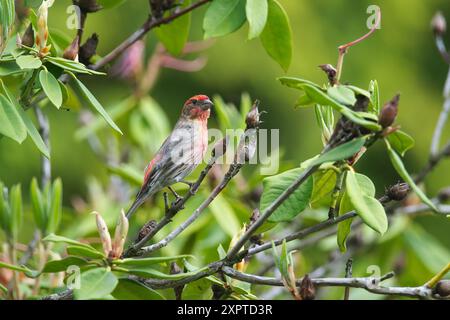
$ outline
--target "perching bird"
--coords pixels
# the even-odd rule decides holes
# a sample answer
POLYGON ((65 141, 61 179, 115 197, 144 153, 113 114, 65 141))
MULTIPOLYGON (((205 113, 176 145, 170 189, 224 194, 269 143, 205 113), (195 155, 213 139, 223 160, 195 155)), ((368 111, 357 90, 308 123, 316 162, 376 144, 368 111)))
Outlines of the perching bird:
POLYGON ((181 181, 193 171, 201 162, 207 149, 208 138, 207 121, 210 115, 210 108, 214 105, 206 95, 196 95, 187 100, 184 105, 179 119, 172 132, 162 145, 154 157, 146 167, 143 185, 138 193, 134 202, 127 213, 127 219, 152 195, 158 191, 173 184, 181 181))

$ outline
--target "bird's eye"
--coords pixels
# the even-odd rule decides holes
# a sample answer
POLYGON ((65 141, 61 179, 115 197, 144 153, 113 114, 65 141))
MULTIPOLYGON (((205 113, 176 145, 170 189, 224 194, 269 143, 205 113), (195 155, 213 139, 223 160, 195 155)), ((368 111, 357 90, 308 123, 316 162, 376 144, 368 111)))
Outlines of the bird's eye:
POLYGON ((191 103, 194 104, 195 104, 199 101, 196 99, 191 99, 191 103))

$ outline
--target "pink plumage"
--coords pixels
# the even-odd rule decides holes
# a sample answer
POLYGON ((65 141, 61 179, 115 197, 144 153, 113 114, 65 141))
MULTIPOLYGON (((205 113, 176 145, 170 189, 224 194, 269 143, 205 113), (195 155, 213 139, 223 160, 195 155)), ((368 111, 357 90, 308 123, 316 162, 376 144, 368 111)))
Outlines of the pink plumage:
POLYGON ((134 202, 127 213, 127 219, 152 195, 158 191, 173 184, 181 181, 193 171, 201 162, 206 152, 208 140, 207 121, 210 115, 210 109, 213 105, 210 99, 205 95, 196 95, 187 100, 184 105, 179 119, 170 135, 164 142, 154 157, 146 167, 143 185, 138 193, 134 202))

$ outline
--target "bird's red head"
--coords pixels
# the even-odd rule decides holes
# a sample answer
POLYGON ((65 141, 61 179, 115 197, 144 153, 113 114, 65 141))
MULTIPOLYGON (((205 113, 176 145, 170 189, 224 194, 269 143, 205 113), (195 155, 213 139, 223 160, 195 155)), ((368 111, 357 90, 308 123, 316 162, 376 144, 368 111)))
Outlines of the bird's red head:
POLYGON ((183 109, 182 114, 190 119, 194 119, 205 120, 209 118, 210 113, 210 109, 213 105, 213 104, 207 95, 195 95, 187 100, 184 105, 183 109))

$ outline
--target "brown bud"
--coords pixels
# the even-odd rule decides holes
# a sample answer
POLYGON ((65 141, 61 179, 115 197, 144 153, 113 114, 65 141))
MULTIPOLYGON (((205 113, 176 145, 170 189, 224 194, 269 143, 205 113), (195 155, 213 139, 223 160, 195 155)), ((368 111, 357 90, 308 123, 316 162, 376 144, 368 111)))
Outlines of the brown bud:
POLYGON ((34 32, 31 22, 25 31, 21 39, 21 44, 26 46, 29 47, 33 47, 35 40, 34 36, 34 32))
POLYGON ((441 35, 445 34, 446 30, 446 22, 445 18, 441 12, 439 11, 437 12, 436 12, 431 21, 431 26, 434 33, 435 34, 437 35, 441 35))
POLYGON ((331 84, 335 84, 336 82, 336 76, 337 72, 335 68, 330 64, 323 64, 318 66, 327 74, 327 76, 330 83, 331 84))
POLYGON ((408 194, 410 190, 410 186, 406 183, 399 183, 392 186, 390 186, 386 192, 387 197, 391 200, 398 201, 405 199, 408 194))
POLYGON ((227 146, 228 144, 229 138, 228 136, 224 136, 226 137, 222 139, 217 142, 214 146, 211 155, 213 156, 211 157, 216 157, 218 158, 222 156, 226 153, 227 146))
POLYGON ((385 104, 380 113, 378 123, 384 128, 385 128, 393 124, 396 118, 398 111, 398 105, 400 97, 398 93, 392 100, 385 104))
POLYGON ((63 57, 66 59, 76 61, 78 60, 79 41, 79 36, 77 35, 70 45, 65 50, 63 54, 63 57))
POLYGON ((140 241, 155 228, 157 224, 156 220, 150 220, 141 228, 138 234, 137 242, 138 241, 140 241))
POLYGON ((99 41, 98 35, 95 33, 93 33, 90 38, 88 38, 84 44, 80 47, 79 52, 79 56, 80 62, 81 62, 86 65, 90 64, 90 60, 96 53, 96 49, 98 45, 99 41))
POLYGON ((450 280, 440 280, 436 285, 433 290, 433 293, 437 294, 441 297, 446 297, 450 296, 450 280))
POLYGON ((315 287, 308 274, 306 274, 303 278, 300 287, 300 296, 301 296, 303 300, 314 300, 315 296, 315 287))
POLYGON ((104 220, 101 215, 97 212, 94 211, 93 214, 95 214, 97 227, 100 237, 103 248, 105 255, 109 257, 112 250, 112 246, 111 239, 107 226, 104 220))
POLYGON ((73 0, 73 4, 78 6, 82 12, 87 13, 91 13, 96 12, 102 9, 102 6, 98 4, 96 0, 73 0))
POLYGON ((246 121, 247 129, 256 128, 258 128, 260 123, 259 116, 260 118, 260 114, 258 108, 259 104, 259 100, 255 100, 255 101, 252 107, 248 113, 246 117, 246 121))
POLYGON ((443 188, 445 189, 440 190, 437 197, 438 197, 439 202, 445 202, 449 200, 450 200, 450 187, 443 188))

